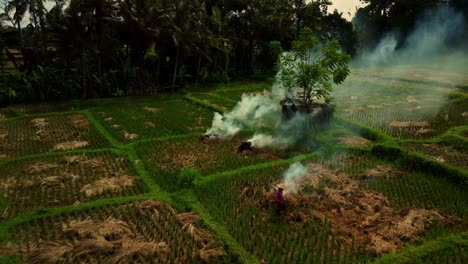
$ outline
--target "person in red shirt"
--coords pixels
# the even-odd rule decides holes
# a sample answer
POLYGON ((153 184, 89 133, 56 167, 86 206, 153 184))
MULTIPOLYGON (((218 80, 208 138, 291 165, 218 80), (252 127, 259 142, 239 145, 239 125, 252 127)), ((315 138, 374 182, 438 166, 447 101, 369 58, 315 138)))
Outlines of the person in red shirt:
POLYGON ((276 185, 277 188, 274 193, 275 203, 277 207, 277 213, 280 214, 286 207, 285 198, 284 200, 283 194, 283 190, 286 190, 286 187, 284 183, 279 183, 281 184, 276 185))

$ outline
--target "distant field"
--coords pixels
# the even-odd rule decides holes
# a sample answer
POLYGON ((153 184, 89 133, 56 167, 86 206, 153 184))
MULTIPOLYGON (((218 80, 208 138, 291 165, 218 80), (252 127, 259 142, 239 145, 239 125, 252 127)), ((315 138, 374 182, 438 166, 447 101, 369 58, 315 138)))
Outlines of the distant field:
POLYGON ((254 131, 245 131, 229 139, 211 139, 200 137, 211 125, 214 112, 227 112, 234 108, 244 93, 260 93, 271 88, 272 81, 235 83, 193 88, 182 94, 104 99, 48 104, 16 105, 0 110, 0 263, 260 263, 262 259, 269 263, 468 263, 468 225, 468 98, 465 93, 468 77, 459 72, 439 71, 433 67, 403 67, 374 69, 354 68, 347 81, 335 88, 336 121, 327 127, 317 126, 307 134, 309 140, 288 148, 257 148, 238 153, 238 146, 253 135, 254 131), (294 183, 298 192, 286 193, 287 209, 280 215, 276 214, 272 196, 273 186, 283 180, 284 172, 298 161, 310 170, 294 183))

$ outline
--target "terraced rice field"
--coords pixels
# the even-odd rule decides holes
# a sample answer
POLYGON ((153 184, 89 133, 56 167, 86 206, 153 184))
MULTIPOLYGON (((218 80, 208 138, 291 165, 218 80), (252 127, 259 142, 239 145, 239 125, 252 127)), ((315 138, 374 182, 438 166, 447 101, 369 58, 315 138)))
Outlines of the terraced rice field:
POLYGON ((468 190, 468 126, 468 102, 465 85, 468 77, 461 75, 454 76, 423 67, 417 72, 402 67, 389 69, 354 69, 350 78, 335 90, 336 103, 335 124, 310 131, 307 147, 259 148, 238 152, 238 146, 255 132, 247 130, 229 139, 212 139, 200 137, 211 125, 214 111, 228 111, 237 105, 243 93, 260 93, 271 86, 271 82, 239 83, 196 90, 189 94, 142 98, 105 99, 59 105, 20 105, 0 110, 0 263, 262 263, 398 263, 468 263, 468 190), (285 192, 287 208, 278 215, 273 200, 273 185, 288 180, 293 187, 285 192), (307 168, 299 178, 288 178, 291 168, 307 168))

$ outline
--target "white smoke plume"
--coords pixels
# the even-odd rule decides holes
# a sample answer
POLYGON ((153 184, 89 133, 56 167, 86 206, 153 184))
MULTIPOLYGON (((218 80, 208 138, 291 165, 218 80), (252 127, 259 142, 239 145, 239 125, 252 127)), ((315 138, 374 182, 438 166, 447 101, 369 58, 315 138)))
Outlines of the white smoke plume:
POLYGON ((296 162, 292 164, 291 164, 287 170, 283 173, 283 180, 287 188, 287 190, 285 190, 285 195, 288 194, 295 194, 299 191, 300 183, 301 178, 305 176, 308 171, 308 166, 304 165, 300 162, 296 162))
POLYGON ((206 134, 211 135, 215 135, 221 138, 225 138, 230 137, 238 133, 242 130, 251 129, 268 126, 276 126, 281 120, 281 111, 279 101, 271 96, 266 90, 263 94, 243 94, 240 103, 239 101, 232 111, 223 115, 216 113, 215 114, 211 128, 207 130, 206 134))
POLYGON ((374 50, 363 52, 358 60, 358 64, 363 64, 367 66, 376 66, 393 64, 414 62, 423 59, 428 59, 450 51, 447 42, 454 37, 460 34, 464 31, 464 19, 463 15, 448 7, 442 7, 425 12, 417 21, 414 29, 408 36, 405 41, 398 46, 399 39, 397 37, 398 34, 391 32, 384 36, 374 50))
MULTIPOLYGON (((231 112, 223 114, 215 113, 211 127, 206 132, 206 134, 213 137, 226 138, 231 137, 244 130, 250 130, 255 132, 253 137, 249 139, 253 147, 286 147, 294 144, 301 140, 304 140, 309 130, 308 120, 311 120, 322 109, 315 109, 315 112, 304 114, 298 111, 290 118, 284 118, 281 107, 280 101, 286 98, 294 98, 298 89, 294 88, 286 89, 283 84, 282 75, 281 70, 276 77, 276 81, 273 85, 270 91, 264 91, 263 94, 243 94, 240 100, 231 112)), ((309 60, 314 61, 318 55, 315 52, 311 51, 309 60)), ((287 56, 290 54, 286 52, 281 56, 287 56)), ((301 59, 297 58, 295 63, 299 63, 301 59)))

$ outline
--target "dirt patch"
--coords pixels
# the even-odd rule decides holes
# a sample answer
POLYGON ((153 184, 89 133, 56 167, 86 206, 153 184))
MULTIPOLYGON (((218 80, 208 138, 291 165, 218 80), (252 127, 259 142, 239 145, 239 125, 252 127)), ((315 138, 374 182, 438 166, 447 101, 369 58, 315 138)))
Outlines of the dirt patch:
POLYGON ((338 137, 338 142, 342 144, 357 147, 364 147, 369 146, 371 142, 368 140, 364 138, 360 137, 340 137, 339 139, 338 137))
MULTIPOLYGON (((315 217, 323 221, 328 220, 338 236, 349 245, 366 243, 368 253, 379 255, 396 251, 406 242, 416 240, 423 230, 435 222, 445 222, 449 221, 447 217, 443 216, 436 211, 419 209, 414 208, 410 210, 397 210, 393 209, 383 194, 366 190, 363 178, 376 177, 390 177, 398 172, 391 168, 380 166, 366 171, 363 177, 351 177, 346 174, 337 172, 316 164, 309 164, 309 172, 297 182, 299 192, 295 194, 285 194, 287 205, 283 220, 291 224, 302 224, 315 217)), ((267 208, 272 202, 272 192, 267 191, 263 199, 258 202, 260 207, 267 208)))
POLYGON ((391 127, 399 128, 414 127, 426 127, 430 126, 430 125, 428 121, 393 121, 389 123, 390 128, 391 127))
POLYGON ((369 109, 379 109, 384 107, 380 105, 379 105, 367 105, 366 107, 369 109))
POLYGON ((18 250, 18 245, 13 244, 9 243, 8 244, 0 245, 0 256, 3 256, 15 254, 18 250))
POLYGON ((74 127, 78 129, 84 129, 89 128, 89 122, 84 116, 80 115, 70 115, 72 116, 68 116, 69 121, 72 123, 73 127, 74 127))
POLYGON ((126 139, 130 140, 137 139, 138 137, 138 135, 137 134, 129 133, 128 131, 124 130, 122 132, 125 138, 126 139))
POLYGON ((4 141, 6 139, 4 138, 8 136, 8 132, 4 127, 0 126, 0 141, 4 141))
POLYGON ((127 187, 132 187, 134 184, 134 178, 130 176, 126 175, 122 175, 114 177, 108 178, 103 178, 96 181, 90 184, 87 184, 82 187, 81 191, 85 193, 89 197, 105 191, 117 192, 127 187))
POLYGON ((30 121, 35 128, 43 128, 49 124, 47 119, 45 118, 37 118, 30 120, 30 121))
POLYGON ((408 103, 416 103, 420 102, 419 100, 412 96, 408 96, 406 99, 408 103))
POLYGON ((155 127, 155 123, 150 121, 146 122, 145 121, 145 125, 148 127, 155 127))
POLYGON ((88 146, 89 144, 87 141, 83 141, 76 140, 72 141, 64 142, 54 145, 53 150, 71 150, 88 146))
POLYGON ((150 112, 155 113, 159 111, 159 108, 153 107, 144 107, 143 109, 146 111, 150 112))
POLYGON ((468 117, 468 112, 464 112, 460 115, 463 117, 468 117))
POLYGON ((436 134, 436 131, 433 129, 427 129, 421 128, 415 131, 416 136, 417 135, 432 135, 436 134))

